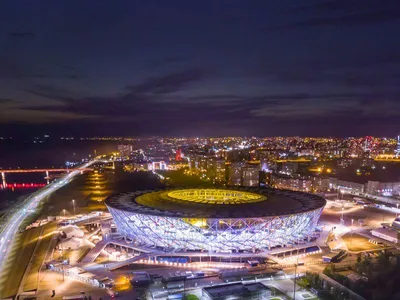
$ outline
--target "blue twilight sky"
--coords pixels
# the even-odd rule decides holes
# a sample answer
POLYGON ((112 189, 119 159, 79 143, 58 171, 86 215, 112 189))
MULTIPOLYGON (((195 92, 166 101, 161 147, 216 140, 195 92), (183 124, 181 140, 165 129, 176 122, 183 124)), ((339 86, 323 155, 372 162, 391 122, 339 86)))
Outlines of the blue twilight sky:
POLYGON ((47 132, 60 134, 181 135, 393 135, 400 131, 400 1, 343 0, 217 1, 148 0, 144 1, 60 0, 3 0, 0 4, 0 134, 26 134, 47 132))

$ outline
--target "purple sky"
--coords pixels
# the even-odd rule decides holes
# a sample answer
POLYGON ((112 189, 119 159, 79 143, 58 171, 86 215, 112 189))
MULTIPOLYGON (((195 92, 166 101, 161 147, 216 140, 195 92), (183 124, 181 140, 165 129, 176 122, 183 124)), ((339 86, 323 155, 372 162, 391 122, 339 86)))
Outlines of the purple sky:
POLYGON ((251 135, 266 136, 277 135, 395 135, 400 129, 400 6, 397 0, 377 1, 364 0, 316 1, 295 0, 267 1, 177 1, 106 1, 2 0, 0 6, 0 134, 24 134, 41 133, 85 135, 251 135))

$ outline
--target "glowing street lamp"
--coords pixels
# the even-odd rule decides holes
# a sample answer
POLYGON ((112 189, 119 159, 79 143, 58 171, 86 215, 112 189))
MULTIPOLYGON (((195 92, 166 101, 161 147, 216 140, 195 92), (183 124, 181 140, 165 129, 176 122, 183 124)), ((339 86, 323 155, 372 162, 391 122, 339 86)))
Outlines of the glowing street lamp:
POLYGON ((73 211, 75 216, 75 201, 76 200, 72 199, 73 211))
POLYGON ((341 213, 342 211, 341 216, 341 221, 340 219, 342 225, 344 222, 344 207, 342 204, 341 213))
POLYGON ((353 231, 353 227, 354 219, 351 219, 351 225, 352 223, 351 228, 351 235, 350 244, 352 244, 353 231))

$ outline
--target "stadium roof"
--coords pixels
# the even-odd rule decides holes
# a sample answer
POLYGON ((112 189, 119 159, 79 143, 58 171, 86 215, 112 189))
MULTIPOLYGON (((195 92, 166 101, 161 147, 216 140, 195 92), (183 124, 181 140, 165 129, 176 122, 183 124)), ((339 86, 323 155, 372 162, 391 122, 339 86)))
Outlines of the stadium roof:
POLYGON ((200 191, 222 191, 222 195, 226 194, 234 195, 231 197, 227 197, 227 201, 222 203, 220 198, 214 203, 214 197, 211 196, 195 198, 193 196, 188 199, 187 195, 192 193, 194 189, 185 189, 163 190, 154 191, 150 190, 119 194, 109 197, 106 201, 106 206, 128 212, 160 216, 183 218, 253 218, 289 215, 311 211, 324 207, 326 203, 325 199, 319 196, 306 193, 284 190, 265 188, 249 188, 237 187, 239 188, 215 189, 197 189, 200 191), (240 199, 242 194, 245 199, 247 195, 251 199, 247 202, 240 199), (184 198, 179 196, 184 194, 184 198))

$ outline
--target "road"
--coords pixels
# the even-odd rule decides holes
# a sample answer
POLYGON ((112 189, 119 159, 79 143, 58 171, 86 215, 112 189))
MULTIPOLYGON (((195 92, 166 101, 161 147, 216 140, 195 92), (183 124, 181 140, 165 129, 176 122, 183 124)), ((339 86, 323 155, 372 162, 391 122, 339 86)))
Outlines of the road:
MULTIPOLYGON (((58 181, 51 184, 33 194, 26 199, 23 204, 21 208, 12 215, 9 219, 7 224, 4 229, 0 234, 0 275, 3 271, 4 263, 11 245, 11 241, 17 233, 20 226, 26 217, 36 209, 40 202, 52 193, 70 182, 72 178, 82 173, 80 170, 75 170, 60 178, 58 181)), ((85 164, 79 168, 87 168, 93 164, 100 161, 92 160, 85 164)))
POLYGON ((43 234, 44 226, 42 226, 40 230, 39 236, 36 242, 35 247, 32 254, 31 258, 22 278, 18 289, 18 295, 20 295, 24 290, 24 285, 31 270, 33 263, 33 261, 36 255, 38 249, 41 242, 41 239, 43 234))

